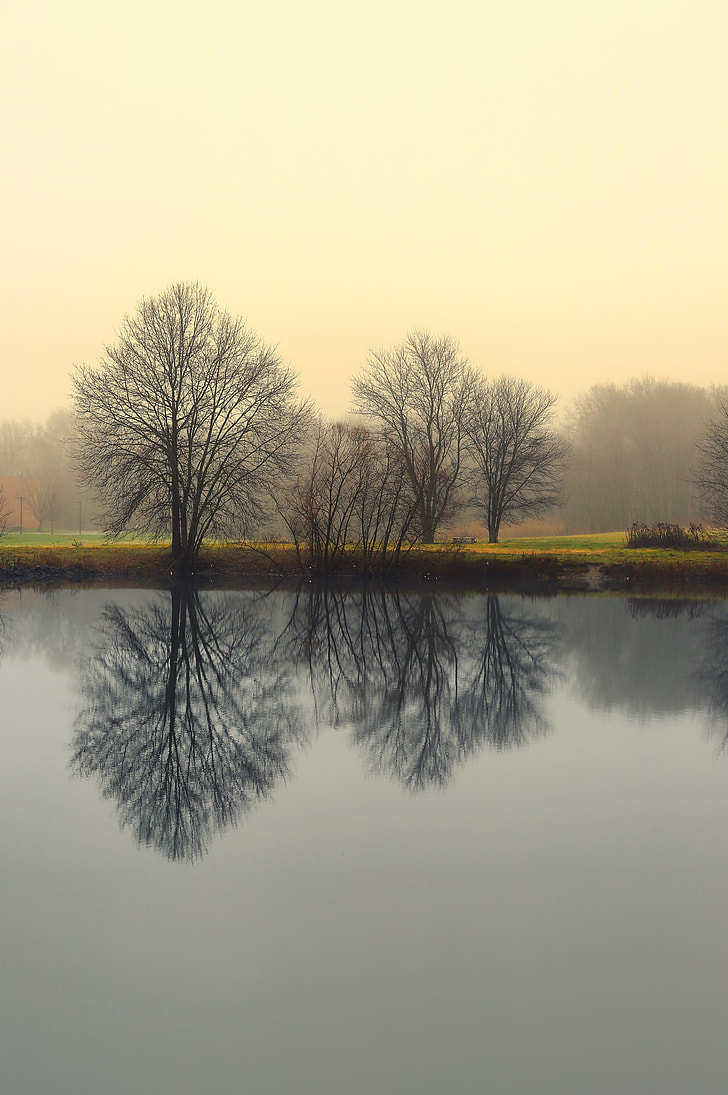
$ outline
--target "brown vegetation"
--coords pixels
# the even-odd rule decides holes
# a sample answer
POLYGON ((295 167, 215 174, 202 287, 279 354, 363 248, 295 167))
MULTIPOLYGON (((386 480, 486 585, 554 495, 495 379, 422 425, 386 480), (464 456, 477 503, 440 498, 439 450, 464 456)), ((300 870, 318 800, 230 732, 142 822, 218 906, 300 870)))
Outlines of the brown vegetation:
MULTIPOLYGON (((601 548, 566 548, 556 545, 528 551, 516 546, 498 547, 444 544, 427 547, 418 545, 401 558, 397 571, 389 573, 388 580, 404 585, 453 586, 475 590, 496 589, 556 591, 563 590, 611 590, 712 588, 728 585, 728 552, 601 548)), ((25 585, 70 582, 122 586, 162 587, 177 578, 168 547, 135 543, 64 546, 0 548, 0 585, 25 585)), ((213 586, 245 586, 284 582, 292 584, 320 577, 315 570, 302 570, 293 543, 204 545, 197 562, 194 578, 213 586)), ((372 581, 362 552, 348 552, 337 573, 337 580, 365 583, 372 581)))

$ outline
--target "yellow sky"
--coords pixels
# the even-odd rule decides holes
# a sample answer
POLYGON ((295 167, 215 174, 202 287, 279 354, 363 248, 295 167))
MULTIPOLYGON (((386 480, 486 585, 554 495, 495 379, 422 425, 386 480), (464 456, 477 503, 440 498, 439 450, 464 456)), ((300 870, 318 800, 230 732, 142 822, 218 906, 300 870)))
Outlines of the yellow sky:
POLYGON ((0 257, 0 416, 43 417, 66 400, 70 365, 94 361, 138 299, 181 279, 204 282, 228 310, 240 314, 301 373, 302 387, 330 415, 346 411, 349 379, 372 346, 391 345, 416 326, 456 335, 469 358, 491 375, 508 370, 571 395, 595 382, 647 374, 708 384, 728 379, 728 0, 493 0, 267 0, 260 2, 29 0, 5 6, 0 37, 0 257))

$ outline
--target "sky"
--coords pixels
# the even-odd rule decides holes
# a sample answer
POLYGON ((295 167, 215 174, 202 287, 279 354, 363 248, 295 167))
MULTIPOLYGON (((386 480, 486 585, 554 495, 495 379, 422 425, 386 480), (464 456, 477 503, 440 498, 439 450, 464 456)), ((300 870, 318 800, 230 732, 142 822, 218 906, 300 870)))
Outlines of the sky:
POLYGON ((647 375, 708 385, 728 382, 728 0, 349 0, 177 1, 29 0, 5 6, 0 39, 0 417, 42 418, 67 403, 73 364, 95 364, 137 302, 180 281, 200 281, 300 373, 302 389, 331 417, 347 412, 350 381, 373 348, 393 346, 415 327, 456 337, 466 356, 489 376, 509 372, 558 391, 565 400, 595 383, 647 375))

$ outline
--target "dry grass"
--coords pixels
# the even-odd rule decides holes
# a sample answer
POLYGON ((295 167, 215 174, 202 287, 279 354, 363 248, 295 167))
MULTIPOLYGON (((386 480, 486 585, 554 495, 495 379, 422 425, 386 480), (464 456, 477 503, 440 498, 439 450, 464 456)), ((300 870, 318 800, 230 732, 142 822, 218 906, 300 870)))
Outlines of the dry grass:
MULTIPOLYGON (((580 588, 586 575, 606 588, 709 586, 728 585, 728 553, 701 550, 693 552, 625 548, 623 532, 602 535, 511 539, 494 546, 483 542, 470 545, 439 544, 417 547, 404 557, 396 579, 421 583, 454 582, 478 588, 520 588, 524 586, 580 588)), ((39 581, 87 580, 96 583, 163 585, 173 576, 168 546, 140 543, 42 544, 11 546, 4 541, 0 543, 0 583, 26 584, 39 581)), ((198 560, 197 575, 213 583, 230 584, 285 578, 295 580, 301 577, 292 545, 279 543, 206 545, 198 560)), ((347 579, 362 577, 362 560, 353 552, 336 575, 347 579)))

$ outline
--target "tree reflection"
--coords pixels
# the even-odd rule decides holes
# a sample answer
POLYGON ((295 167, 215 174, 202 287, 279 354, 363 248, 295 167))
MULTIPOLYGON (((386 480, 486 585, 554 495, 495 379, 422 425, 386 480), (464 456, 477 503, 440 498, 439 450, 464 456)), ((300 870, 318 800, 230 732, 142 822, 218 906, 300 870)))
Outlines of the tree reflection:
POLYGON ((117 800, 122 826, 132 828, 139 842, 160 848, 170 859, 194 859, 205 853, 210 835, 233 824, 258 799, 265 797, 288 770, 289 744, 296 728, 283 677, 269 664, 270 638, 260 614, 241 598, 210 594, 203 600, 196 590, 186 585, 159 596, 153 604, 130 612, 111 604, 105 609, 100 649, 90 663, 84 686, 85 705, 78 719, 72 764, 81 775, 99 777, 105 796, 117 800))
POLYGON ((542 700, 556 675, 562 636, 558 624, 511 602, 511 612, 503 611, 503 601, 497 596, 487 596, 484 614, 470 625, 468 639, 471 665, 461 703, 462 716, 480 738, 497 748, 510 748, 524 744, 530 739, 547 731, 549 727, 542 710, 542 700))
POLYGON ((288 657, 307 669, 318 719, 334 724, 351 723, 354 741, 367 753, 373 769, 387 771, 411 791, 448 782, 454 769, 485 743, 501 749, 518 745, 547 729, 540 702, 553 675, 558 641, 558 625, 513 607, 507 615, 498 597, 468 598, 370 590, 359 594, 311 585, 299 593, 281 639, 288 657))
POLYGON ((2 604, 5 596, 4 592, 0 591, 0 663, 2 660, 8 639, 9 632, 9 628, 7 620, 1 609, 2 609, 2 604))
POLYGON ((703 645, 704 653, 698 670, 695 676, 710 713, 713 730, 721 740, 721 750, 728 750, 728 618, 725 614, 725 609, 714 608, 715 615, 706 621, 705 641, 703 645))

